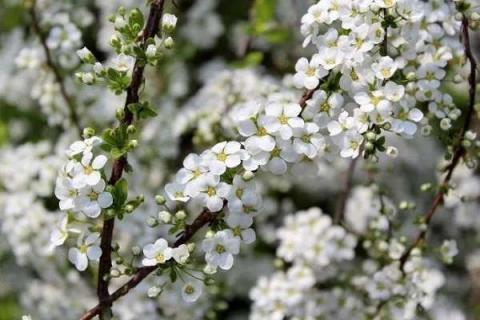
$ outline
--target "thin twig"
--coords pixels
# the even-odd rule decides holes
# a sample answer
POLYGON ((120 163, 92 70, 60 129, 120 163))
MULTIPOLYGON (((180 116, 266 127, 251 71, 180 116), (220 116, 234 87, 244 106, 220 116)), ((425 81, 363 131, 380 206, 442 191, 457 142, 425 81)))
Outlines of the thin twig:
POLYGON ((469 103, 466 112, 465 119, 459 139, 456 144, 451 162, 446 168, 446 175, 442 182, 436 195, 433 200, 430 210, 425 214, 424 219, 425 229, 420 232, 419 233, 410 247, 405 252, 400 259, 400 267, 402 271, 406 262, 410 256, 413 249, 420 245, 425 239, 427 234, 428 228, 435 213, 438 207, 443 204, 445 196, 449 189, 449 184, 455 169, 464 155, 466 151, 462 144, 465 134, 469 128, 472 120, 476 96, 476 92, 477 74, 476 76, 477 63, 472 51, 469 32, 468 21, 467 17, 464 14, 462 21, 462 34, 465 50, 465 54, 470 64, 471 68, 469 78, 469 103))
POLYGON ((46 60, 46 64, 53 74, 55 79, 59 86, 60 92, 69 110, 70 118, 72 123, 76 129, 79 136, 83 135, 82 134, 82 130, 80 122, 78 115, 76 111, 76 104, 74 100, 68 93, 65 86, 65 80, 59 69, 53 60, 52 55, 49 48, 48 49, 47 40, 45 34, 42 32, 36 10, 36 2, 37 1, 33 0, 30 7, 30 13, 32 24, 33 29, 35 33, 39 39, 45 55, 46 60))
POLYGON ((346 172, 343 187, 342 192, 340 196, 336 207, 336 211, 334 217, 334 223, 339 224, 342 220, 345 212, 346 206, 347 201, 350 195, 353 184, 353 178, 355 171, 356 165, 360 156, 358 156, 350 161, 350 163, 346 172))
MULTIPOLYGON (((98 304, 100 320, 104 313, 110 313, 111 301, 108 287, 109 285, 109 276, 112 265, 112 242, 115 218, 105 218, 101 235, 101 244, 102 254, 100 258, 97 287, 98 304)), ((131 83, 127 90, 127 95, 124 107, 124 116, 119 125, 127 126, 133 123, 134 119, 133 114, 128 107, 130 104, 139 102, 139 93, 144 77, 144 64, 136 60, 133 69, 131 83)), ((163 12, 164 0, 156 0, 151 3, 149 16, 145 27, 142 34, 141 43, 142 47, 145 47, 146 41, 156 35, 160 28, 160 22, 163 12)), ((126 156, 123 156, 113 162, 111 174, 108 184, 113 185, 120 180, 125 169, 128 163, 126 156)))

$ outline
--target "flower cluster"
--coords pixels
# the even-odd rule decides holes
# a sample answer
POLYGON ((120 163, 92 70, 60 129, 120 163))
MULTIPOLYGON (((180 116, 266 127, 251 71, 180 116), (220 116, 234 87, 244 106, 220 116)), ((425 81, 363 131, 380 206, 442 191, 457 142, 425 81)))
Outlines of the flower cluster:
MULTIPOLYGON (((448 6, 436 7, 432 4, 419 1, 369 1, 360 2, 342 1, 320 1, 309 8, 308 13, 302 17, 302 32, 305 37, 305 45, 314 44, 317 50, 311 59, 302 58, 297 62, 294 82, 298 87, 313 90, 320 87, 309 102, 304 114, 306 119, 313 120, 319 127, 328 129, 327 134, 331 136, 333 144, 339 147, 343 157, 357 157, 362 148, 368 154, 374 154, 375 150, 384 151, 384 139, 378 136, 384 132, 391 132, 410 138, 416 133, 418 125, 425 116, 418 107, 420 102, 423 108, 441 118, 449 117, 453 120, 458 119, 460 110, 453 107, 451 96, 440 91, 440 81, 446 77, 445 67, 449 61, 460 54, 460 42, 451 38, 452 34, 439 27, 438 23, 445 23, 440 12, 434 16, 428 13, 443 10, 448 17, 448 6), (328 90, 324 90, 324 83, 328 84, 328 90)), ((458 30, 459 24, 451 21, 451 29, 458 30)))
MULTIPOLYGON (((67 152, 69 160, 62 168, 56 181, 55 192, 56 197, 60 200, 59 204, 60 210, 72 213, 81 213, 83 217, 79 216, 71 219, 82 221, 84 217, 92 219, 99 217, 103 210, 110 207, 113 203, 113 197, 111 193, 106 191, 106 183, 104 179, 103 169, 107 161, 107 157, 103 155, 94 155, 94 148, 103 142, 100 137, 93 136, 82 140, 77 141, 71 144, 67 152)), ((88 260, 98 260, 102 252, 97 244, 100 234, 98 233, 91 233, 87 234, 76 228, 69 227, 69 218, 67 214, 61 220, 57 230, 51 235, 51 242, 53 246, 59 246, 64 244, 70 233, 80 233, 77 243, 77 247, 70 249, 68 255, 70 261, 75 264, 76 268, 81 271, 85 270, 88 265, 88 260)))

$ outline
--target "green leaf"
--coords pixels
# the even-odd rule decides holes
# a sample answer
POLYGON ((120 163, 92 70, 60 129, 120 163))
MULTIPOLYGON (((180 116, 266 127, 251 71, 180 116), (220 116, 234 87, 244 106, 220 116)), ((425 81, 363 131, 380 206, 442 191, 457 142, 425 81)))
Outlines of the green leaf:
POLYGON ((246 55, 244 59, 233 64, 235 66, 233 67, 242 68, 251 67, 259 65, 263 60, 264 56, 262 52, 251 52, 246 55))
POLYGON ((122 157, 122 156, 126 154, 126 151, 124 149, 120 149, 116 147, 113 147, 110 151, 111 156, 115 159, 118 159, 122 157))
POLYGON ((138 8, 136 8, 131 11, 129 15, 129 24, 131 28, 139 28, 140 30, 143 28, 145 21, 143 14, 138 8))
POLYGON ((118 209, 121 208, 126 201, 128 196, 128 182, 124 179, 120 179, 115 185, 113 190, 112 195, 114 199, 114 207, 118 209))
POLYGON ((176 282, 177 278, 177 274, 174 268, 171 268, 169 276, 172 283, 176 282))

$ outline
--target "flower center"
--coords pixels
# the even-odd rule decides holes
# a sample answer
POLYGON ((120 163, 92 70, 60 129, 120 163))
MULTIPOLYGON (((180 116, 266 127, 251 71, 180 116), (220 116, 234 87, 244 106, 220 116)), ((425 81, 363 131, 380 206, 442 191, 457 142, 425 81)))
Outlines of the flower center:
POLYGON ((353 81, 357 81, 359 78, 357 74, 353 68, 350 73, 350 76, 353 81))
POLYGON ((259 129, 258 127, 257 134, 259 136, 265 136, 267 133, 266 129, 264 127, 260 127, 259 129))
POLYGON ((236 190, 235 193, 238 198, 241 198, 243 196, 244 190, 239 188, 239 189, 236 190))
POLYGON ((226 250, 224 246, 220 244, 217 244, 215 248, 215 251, 219 254, 221 254, 225 252, 226 250))
POLYGON ((208 196, 211 197, 216 195, 216 189, 213 187, 208 187, 207 192, 208 196))
POLYGON ((198 168, 194 170, 193 173, 193 177, 196 178, 200 176, 201 174, 201 172, 198 168))
POLYGON ((163 253, 159 253, 155 258, 155 259, 157 262, 158 263, 164 263, 165 261, 165 257, 163 253))
POLYGON ((85 254, 87 252, 88 248, 89 247, 85 244, 82 244, 79 249, 81 253, 85 254))
POLYGON ((89 175, 95 170, 90 166, 86 166, 84 169, 84 173, 87 175, 89 175))
POLYGON ((371 96, 371 103, 375 106, 376 106, 381 102, 381 98, 376 96, 371 96))
POLYGON ((278 119, 280 123, 280 124, 285 125, 289 124, 288 123, 288 118, 284 115, 283 114, 279 117, 278 118, 278 119))
POLYGON ((390 77, 391 74, 390 69, 386 68, 382 68, 381 72, 382 76, 386 78, 390 77))
POLYGON ((271 152, 272 157, 279 157, 281 152, 281 149, 277 148, 276 146, 271 152))
POLYGON ((305 73, 307 74, 305 75, 312 77, 316 75, 316 69, 312 67, 308 67, 308 68, 305 73))
POLYGON ((226 154, 223 152, 222 152, 218 154, 217 157, 218 160, 224 162, 227 158, 227 154, 226 154))
POLYGON ((190 295, 194 293, 195 289, 194 290, 193 286, 189 285, 187 285, 184 290, 185 293, 190 295))
POLYGON ((328 113, 330 111, 331 107, 327 101, 325 102, 324 103, 320 105, 320 112, 323 112, 328 113))
POLYGON ((88 198, 89 197, 91 201, 96 201, 98 198, 98 194, 96 192, 92 191, 88 194, 88 198))
POLYGON ((310 143, 310 136, 308 135, 303 135, 305 136, 301 136, 303 137, 301 138, 303 142, 308 143, 310 143))

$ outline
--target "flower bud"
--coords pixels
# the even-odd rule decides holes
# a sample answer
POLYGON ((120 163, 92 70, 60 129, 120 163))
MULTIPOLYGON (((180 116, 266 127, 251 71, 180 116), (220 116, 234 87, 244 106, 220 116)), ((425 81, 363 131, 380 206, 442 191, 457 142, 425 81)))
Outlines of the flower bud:
POLYGON ((177 22, 177 18, 175 15, 166 13, 166 14, 163 15, 162 20, 162 30, 164 30, 166 32, 170 32, 174 30, 176 26, 177 22))
POLYGON ((130 151, 131 150, 137 147, 138 145, 138 140, 134 139, 133 139, 129 141, 127 147, 130 151))
POLYGON ((431 183, 425 183, 421 185, 420 190, 423 192, 427 192, 431 191, 433 186, 432 185, 431 183))
POLYGON ((132 135, 134 135, 136 132, 136 127, 132 124, 128 126, 127 129, 127 134, 132 135))
POLYGON ((95 135, 95 130, 93 128, 89 127, 83 129, 83 137, 86 139, 90 138, 95 135))
POLYGON ((160 195, 156 195, 155 198, 156 203, 159 205, 164 205, 166 202, 166 200, 164 196, 160 195))
POLYGON ((175 218, 178 220, 184 220, 186 218, 186 214, 184 210, 180 210, 175 213, 175 218))
POLYGON ((131 249, 132 254, 136 256, 141 254, 142 251, 140 247, 136 246, 133 246, 131 249))
POLYGON ((118 108, 116 111, 116 116, 117 120, 122 121, 125 116, 125 112, 123 108, 118 108))
POLYGON ((146 221, 148 226, 150 227, 154 227, 158 225, 158 221, 155 217, 149 216, 146 221))
POLYGON ((125 206, 125 211, 128 213, 132 213, 134 211, 134 207, 130 204, 129 204, 125 206))
POLYGON ((366 137, 367 140, 371 141, 375 141, 377 136, 374 132, 370 131, 368 132, 367 132, 365 137, 366 137))
POLYGON ((249 181, 254 178, 254 173, 250 171, 246 171, 242 176, 243 180, 248 181, 249 181))
POLYGON ((147 48, 145 53, 148 58, 153 58, 155 57, 157 53, 157 49, 155 45, 151 44, 147 46, 147 48))
POLYGON ((170 213, 170 212, 164 210, 159 212, 158 215, 159 220, 163 222, 164 223, 168 223, 170 222, 172 217, 170 213))
POLYGON ((170 37, 169 37, 164 40, 163 44, 166 49, 172 49, 174 46, 174 40, 170 37))

